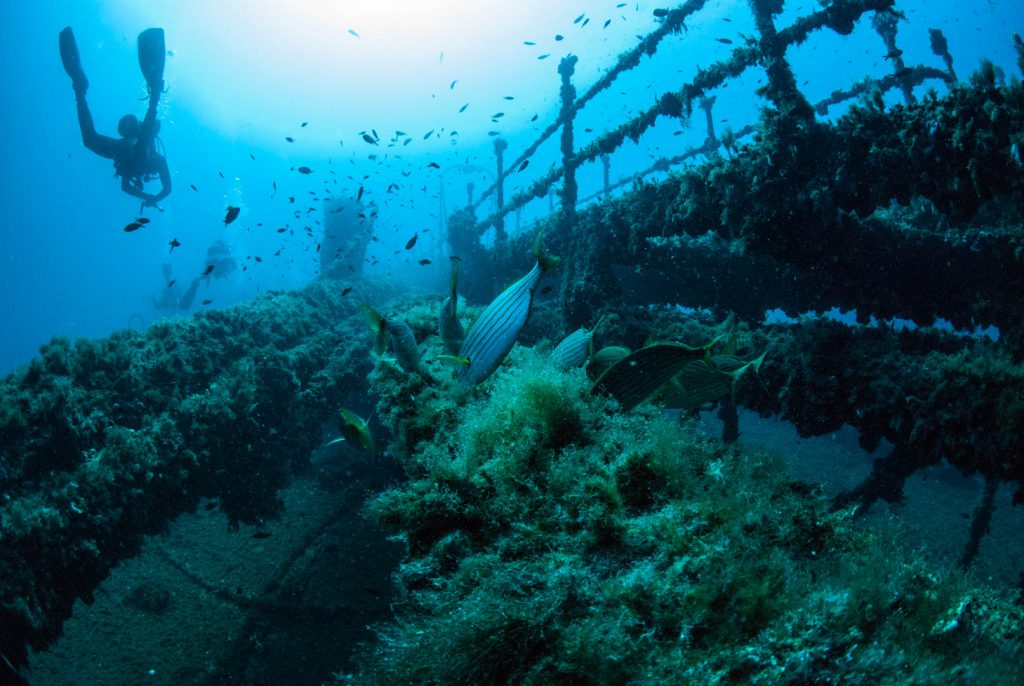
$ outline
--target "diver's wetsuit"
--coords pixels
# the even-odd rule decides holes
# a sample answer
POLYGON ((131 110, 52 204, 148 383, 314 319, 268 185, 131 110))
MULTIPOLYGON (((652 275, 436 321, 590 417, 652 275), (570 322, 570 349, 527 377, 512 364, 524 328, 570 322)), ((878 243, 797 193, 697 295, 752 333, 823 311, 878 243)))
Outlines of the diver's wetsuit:
POLYGON ((159 91, 151 93, 149 107, 141 125, 138 138, 114 138, 100 134, 96 130, 84 93, 80 95, 76 92, 78 118, 84 146, 102 157, 113 160, 117 174, 122 180, 122 190, 151 204, 155 204, 167 196, 172 189, 166 158, 157 152, 155 145, 159 91), (159 175, 162 187, 161 192, 155 195, 143 192, 143 178, 152 175, 159 175))
POLYGON ((76 97, 78 119, 84 146, 99 156, 113 160, 117 176, 121 177, 123 191, 144 201, 145 205, 154 206, 171 192, 171 181, 166 159, 156 148, 156 135, 158 130, 157 109, 162 89, 162 62, 159 68, 160 75, 147 74, 147 80, 152 77, 148 110, 138 130, 138 138, 114 138, 100 134, 96 130, 85 96, 88 88, 88 81, 81 66, 71 27, 61 32, 61 53, 65 69, 71 78, 76 97), (144 192, 145 178, 159 175, 162 190, 156 195, 144 192))

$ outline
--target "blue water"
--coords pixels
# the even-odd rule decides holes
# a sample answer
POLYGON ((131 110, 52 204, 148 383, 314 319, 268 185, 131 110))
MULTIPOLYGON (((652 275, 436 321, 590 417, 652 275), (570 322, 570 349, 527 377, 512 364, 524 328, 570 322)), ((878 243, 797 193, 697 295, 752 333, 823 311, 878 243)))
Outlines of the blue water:
MULTIPOLYGON (((0 117, 2 158, 7 166, 0 189, 4 219, 0 226, 0 372, 24 363, 52 336, 97 336, 166 316, 149 301, 163 290, 162 263, 184 284, 202 269, 207 246, 223 238, 245 270, 210 282, 195 300, 220 308, 270 289, 297 287, 315 276, 319 205, 309 193, 354 194, 359 185, 379 209, 375 269, 430 288, 444 282, 441 266, 422 268, 416 262, 440 252, 439 186, 443 175, 448 210, 463 204, 467 180, 479 191, 493 181, 492 129, 508 140, 511 160, 555 117, 558 105, 556 61, 570 51, 580 57, 575 82, 581 94, 622 51, 656 26, 652 3, 578 2, 305 3, 49 1, 4 4, 0 62, 5 104, 0 117), (58 58, 57 34, 64 25, 73 25, 90 84, 89 99, 98 130, 111 135, 122 113, 144 113, 144 87, 135 56, 135 35, 149 26, 165 27, 167 38, 166 94, 159 108, 174 190, 146 228, 128 235, 121 228, 139 214, 139 202, 121 193, 110 164, 82 147, 71 90, 58 58), (387 141, 397 129, 406 132, 393 148, 369 146, 359 134, 374 129, 387 141), (241 217, 227 229, 221 221, 227 204, 241 206, 241 217), (392 254, 416 231, 423 237, 415 251, 392 254), (315 170, 308 177, 289 170, 302 164, 315 170), (571 23, 582 12, 591 22, 571 23), (172 238, 182 246, 168 254, 172 238)), ((710 2, 682 35, 666 39, 656 56, 622 77, 577 118, 577 146, 653 103, 657 96, 728 54, 733 47, 715 40, 753 34, 746 2, 710 2)), ((1023 6, 1009 1, 940 2, 900 1, 907 17, 897 38, 907 64, 942 65, 929 49, 927 29, 942 28, 963 79, 987 56, 1008 74, 1017 74, 1009 34, 1024 30, 1023 6)), ((865 20, 848 38, 821 31, 789 56, 803 89, 812 102, 867 75, 882 76, 890 70, 879 38, 865 20)), ((627 143, 611 160, 614 180, 703 141, 704 123, 695 116, 692 128, 664 119, 635 145, 627 143)), ((738 129, 757 118, 757 69, 717 92, 716 127, 738 129)), ((557 160, 557 136, 548 141, 506 189, 509 196, 557 160)), ((601 188, 601 165, 587 165, 578 173, 581 199, 601 188)), ((788 2, 778 25, 816 9, 815 2, 788 2)), ((528 205, 521 218, 523 228, 549 208, 545 199, 528 205)))

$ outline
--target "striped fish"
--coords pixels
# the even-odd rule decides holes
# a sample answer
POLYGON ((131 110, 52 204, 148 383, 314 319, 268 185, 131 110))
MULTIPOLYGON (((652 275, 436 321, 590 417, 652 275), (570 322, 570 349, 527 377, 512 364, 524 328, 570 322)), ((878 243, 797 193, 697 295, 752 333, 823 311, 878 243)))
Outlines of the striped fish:
POLYGON ((581 327, 563 339, 552 352, 553 361, 558 368, 565 370, 577 368, 583 365, 591 355, 592 349, 593 332, 581 327))
POLYGON ((758 371, 766 353, 748 362, 734 355, 716 355, 689 363, 658 392, 658 400, 667 407, 685 410, 697 409, 726 395, 734 393, 738 381, 749 368, 758 371))
POLYGON ((457 286, 461 259, 452 255, 451 260, 450 294, 443 302, 438 319, 439 334, 448 353, 455 356, 460 350, 465 339, 465 332, 457 315, 457 286))
POLYGON ((471 327, 458 355, 464 362, 457 375, 457 379, 464 384, 473 385, 485 380, 497 369, 513 347, 520 331, 527 319, 533 299, 534 291, 542 276, 557 265, 560 258, 543 253, 541 246, 541 235, 538 234, 534 248, 537 261, 529 273, 504 290, 493 302, 488 305, 471 327))
POLYGON ((713 360, 696 360, 689 363, 658 392, 655 400, 666 407, 687 411, 697 409, 730 393, 734 378, 717 367, 713 360))
POLYGON ((407 372, 418 371, 420 358, 418 347, 413 333, 409 326, 403 321, 390 321, 364 304, 362 308, 369 326, 374 335, 374 350, 377 355, 381 355, 389 344, 400 366, 407 372))
POLYGON ((608 368, 597 380, 592 389, 592 393, 604 393, 613 397, 620 403, 622 411, 627 412, 642 402, 683 369, 688 363, 705 358, 716 340, 702 347, 694 348, 676 343, 658 343, 636 350, 608 368))

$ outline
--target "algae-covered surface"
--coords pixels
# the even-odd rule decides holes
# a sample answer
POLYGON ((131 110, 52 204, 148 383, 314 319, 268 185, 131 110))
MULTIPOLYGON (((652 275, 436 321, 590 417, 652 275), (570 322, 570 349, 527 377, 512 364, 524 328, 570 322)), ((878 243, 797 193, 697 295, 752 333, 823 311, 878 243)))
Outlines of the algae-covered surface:
POLYGON ((914 553, 893 526, 861 527, 853 521, 851 510, 831 510, 818 488, 790 477, 783 457, 765 450, 729 447, 650 407, 626 415, 616 411, 613 401, 593 394, 583 372, 557 372, 543 352, 523 350, 485 388, 455 400, 409 389, 417 381, 399 377, 391 366, 378 370, 372 385, 383 397, 378 411, 396 434, 406 431, 408 451, 398 454, 410 479, 369 501, 370 516, 401 534, 409 549, 396 578, 406 598, 396 623, 382 627, 379 641, 365 649, 357 682, 393 683, 1011 683, 1022 676, 1022 609, 1009 593, 979 585, 959 573, 933 566, 914 553))

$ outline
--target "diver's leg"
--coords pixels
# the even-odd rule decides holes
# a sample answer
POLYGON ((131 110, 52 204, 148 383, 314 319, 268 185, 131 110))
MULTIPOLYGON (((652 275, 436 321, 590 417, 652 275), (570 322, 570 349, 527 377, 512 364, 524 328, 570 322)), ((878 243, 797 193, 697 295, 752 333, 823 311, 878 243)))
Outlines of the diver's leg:
POLYGON ((151 28, 142 32, 138 38, 138 54, 140 67, 149 89, 149 105, 141 126, 134 154, 138 162, 142 162, 152 146, 158 129, 157 120, 157 108, 163 89, 163 76, 165 61, 165 45, 163 28, 151 28))
POLYGON ((102 135, 97 133, 92 116, 85 98, 84 94, 76 94, 76 100, 78 117, 83 143, 88 149, 104 158, 113 159, 121 144, 121 140, 102 135))
POLYGON ((59 47, 63 66, 66 72, 71 78, 76 97, 77 111, 84 146, 104 158, 113 158, 118 149, 118 140, 98 134, 85 97, 89 84, 82 68, 77 45, 71 27, 66 27, 59 33, 59 47))

